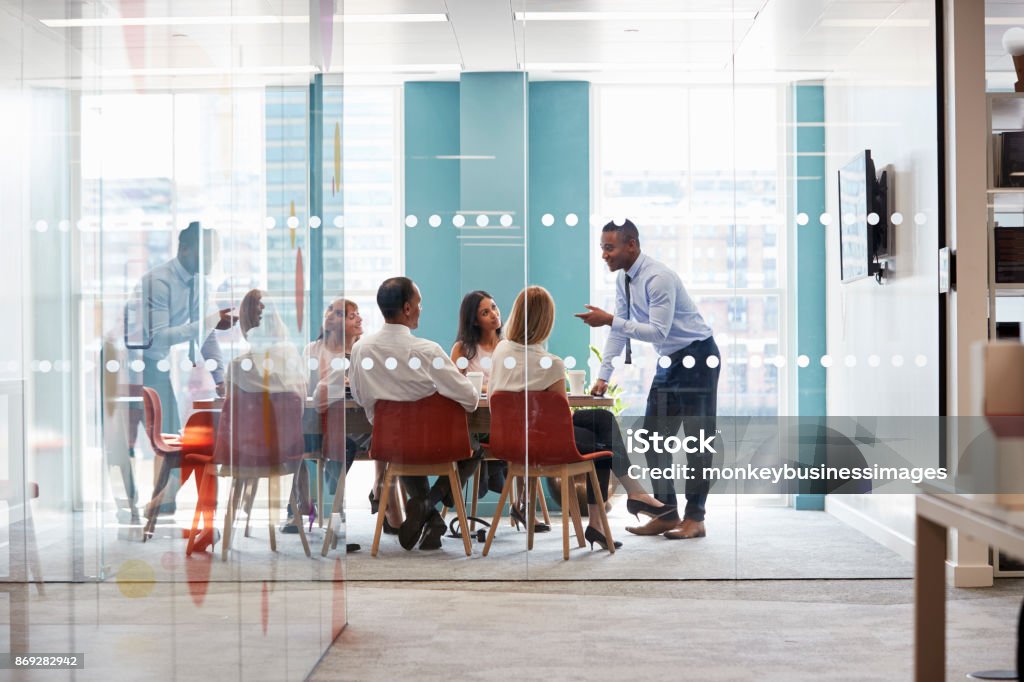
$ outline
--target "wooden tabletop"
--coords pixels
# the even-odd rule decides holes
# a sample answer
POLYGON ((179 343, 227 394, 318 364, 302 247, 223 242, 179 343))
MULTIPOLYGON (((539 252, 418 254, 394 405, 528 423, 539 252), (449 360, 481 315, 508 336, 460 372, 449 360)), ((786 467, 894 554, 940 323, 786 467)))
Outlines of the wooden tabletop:
MULTIPOLYGON (((362 408, 353 399, 346 399, 345 432, 350 434, 372 433, 372 426, 369 422, 362 408)), ((487 396, 483 396, 480 400, 476 410, 468 414, 467 424, 470 433, 490 433, 490 412, 487 396)), ((595 397, 588 395, 582 395, 576 396, 568 395, 569 407, 609 407, 614 404, 614 400, 607 397, 595 397)), ((206 400, 197 400, 192 403, 195 410, 218 411, 223 409, 224 398, 206 400)), ((306 410, 313 410, 314 406, 312 398, 306 398, 306 410)))
MULTIPOLYGON (((613 398, 603 397, 597 397, 586 395, 568 395, 569 407, 611 407, 614 403, 613 398)), ((197 400, 193 401, 193 410, 222 410, 224 402, 223 398, 197 400)), ((360 406, 352 399, 345 399, 346 410, 361 410, 360 406)), ((479 401, 478 409, 484 408, 489 409, 488 397, 484 394, 479 401)), ((306 398, 306 409, 313 409, 313 398, 306 398)))

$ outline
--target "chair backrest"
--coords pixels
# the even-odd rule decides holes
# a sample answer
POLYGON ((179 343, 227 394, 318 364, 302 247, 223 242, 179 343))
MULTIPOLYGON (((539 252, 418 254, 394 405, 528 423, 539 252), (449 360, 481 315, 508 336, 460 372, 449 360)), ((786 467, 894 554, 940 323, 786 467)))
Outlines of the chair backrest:
POLYGON ((463 460, 471 456, 466 413, 463 406, 436 393, 428 397, 415 401, 406 402, 382 400, 375 403, 370 455, 373 459, 406 464, 433 464, 463 460))
POLYGON ((154 388, 143 386, 142 391, 144 406, 144 419, 146 434, 156 454, 163 454, 171 452, 177 452, 178 448, 169 446, 164 440, 161 433, 162 419, 162 407, 159 395, 154 388))
POLYGON ((235 387, 226 398, 218 424, 214 458, 215 463, 234 467, 273 470, 287 463, 302 459, 304 451, 304 442, 302 430, 302 417, 304 406, 304 397, 292 392, 246 392, 235 387))
POLYGON ((526 464, 528 443, 529 464, 539 466, 563 464, 581 460, 581 456, 575 444, 573 425, 567 398, 564 393, 550 391, 499 392, 490 395, 489 402, 491 417, 490 449, 493 457, 520 464, 526 464))
POLYGON ((193 413, 189 418, 184 428, 181 443, 181 450, 183 458, 198 457, 212 461, 214 451, 216 435, 216 428, 219 415, 212 411, 199 411, 193 413))

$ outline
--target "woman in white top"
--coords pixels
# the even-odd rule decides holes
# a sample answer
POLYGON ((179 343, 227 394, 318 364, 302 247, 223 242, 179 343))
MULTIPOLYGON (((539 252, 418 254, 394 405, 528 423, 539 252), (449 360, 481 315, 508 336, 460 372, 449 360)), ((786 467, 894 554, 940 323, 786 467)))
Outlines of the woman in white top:
MULTIPOLYGON (((317 413, 311 423, 306 425, 307 441, 307 452, 320 453, 323 440, 319 414, 327 410, 330 403, 344 399, 347 382, 347 370, 353 345, 363 336, 362 320, 357 304, 350 299, 337 298, 327 307, 319 336, 307 346, 306 356, 309 361, 316 359, 317 383, 313 392, 317 413)), ((401 509, 397 501, 396 489, 392 486, 386 515, 385 532, 395 533, 402 522, 401 509)), ((357 452, 369 450, 369 434, 360 434, 353 437, 346 437, 346 455, 345 472, 349 470, 357 452)), ((334 495, 337 491, 337 486, 341 473, 340 462, 331 460, 325 463, 325 482, 334 495)), ((376 475, 374 487, 369 496, 372 512, 376 513, 380 497, 379 490, 383 479, 384 463, 376 460, 376 475)))
POLYGON ((328 305, 318 337, 306 347, 305 354, 308 360, 316 360, 317 381, 323 380, 331 369, 339 367, 341 362, 351 354, 351 347, 363 334, 361 317, 357 306, 353 301, 343 298, 337 298, 328 305))
MULTIPOLYGON (((328 385, 322 381, 334 370, 344 370, 353 345, 362 335, 362 322, 356 303, 344 298, 337 298, 330 303, 325 311, 323 321, 317 338, 306 346, 305 353, 314 397, 325 397, 328 385)), ((307 456, 317 458, 321 457, 323 445, 322 422, 318 411, 307 411, 304 415, 304 428, 307 456)), ((336 492, 341 470, 340 462, 332 460, 324 463, 325 482, 332 495, 336 492)), ((346 461, 345 470, 347 471, 359 449, 359 443, 346 438, 346 461)), ((344 394, 343 385, 339 393, 344 394)))
MULTIPOLYGON (((566 392, 565 367, 562 359, 547 352, 546 342, 553 328, 555 316, 555 304, 548 291, 542 287, 531 286, 521 292, 515 301, 506 330, 506 338, 498 344, 492 356, 493 366, 491 381, 491 392, 506 391, 541 391, 566 392), (514 362, 505 363, 510 357, 514 362)), ((612 414, 606 410, 580 410, 573 415, 574 434, 578 449, 584 454, 609 449, 618 455, 624 455, 624 446, 612 414)), ((592 545, 596 542, 607 550, 607 529, 602 526, 593 488, 588 477, 587 490, 589 513, 585 537, 592 545)), ((613 457, 606 457, 594 460, 602 496, 606 498, 613 457)), ((616 548, 622 545, 616 541, 616 548)))

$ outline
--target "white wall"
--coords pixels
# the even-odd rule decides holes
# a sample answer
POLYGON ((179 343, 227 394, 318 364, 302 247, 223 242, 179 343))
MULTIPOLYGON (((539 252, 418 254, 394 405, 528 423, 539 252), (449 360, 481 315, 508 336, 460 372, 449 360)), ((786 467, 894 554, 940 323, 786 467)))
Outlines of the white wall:
MULTIPOLYGON (((870 415, 915 416, 939 414, 939 389, 937 265, 939 189, 934 10, 931 0, 919 0, 905 5, 849 55, 842 68, 825 80, 827 209, 834 219, 827 231, 827 350, 836 361, 827 373, 827 408, 830 415, 866 416, 870 415), (904 223, 896 227, 888 283, 881 287, 871 278, 844 284, 840 280, 837 173, 839 168, 865 149, 870 149, 878 171, 886 166, 890 172, 890 211, 903 213, 904 223), (881 358, 878 368, 868 367, 868 357, 874 354, 881 358), (845 367, 846 355, 856 357, 856 367, 845 367), (894 354, 903 357, 903 367, 892 366, 894 354), (915 224, 914 216, 920 213, 925 217, 924 225, 915 224), (917 366, 917 356, 924 356, 925 366, 917 366)), ((913 504, 901 496, 834 496, 828 500, 830 511, 838 505, 857 510, 858 526, 865 530, 873 524, 907 538, 913 538, 913 504)), ((877 433, 879 437, 899 438, 899 433, 877 433)))

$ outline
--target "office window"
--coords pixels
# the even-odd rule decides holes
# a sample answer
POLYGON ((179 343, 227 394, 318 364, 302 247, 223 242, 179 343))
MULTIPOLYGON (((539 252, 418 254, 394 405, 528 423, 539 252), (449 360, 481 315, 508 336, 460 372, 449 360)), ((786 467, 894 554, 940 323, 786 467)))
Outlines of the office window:
MULTIPOLYGON (((400 201, 397 179, 400 156, 397 114, 399 91, 396 87, 345 87, 324 89, 323 212, 324 303, 342 294, 357 303, 369 329, 379 327, 381 321, 374 301, 376 289, 382 279, 402 272, 400 201), (341 141, 340 178, 336 178, 334 144, 336 131, 341 141), (344 228, 337 228, 335 220, 341 218, 344 228)), ((267 89, 267 214, 282 223, 290 214, 293 201, 302 226, 308 218, 303 214, 308 180, 308 125, 305 113, 307 91, 303 88, 267 89)), ((268 278, 285 288, 294 276, 294 262, 291 254, 269 267, 268 278)), ((267 238, 285 240, 290 237, 282 231, 267 238)), ((319 324, 322 311, 312 311, 313 322, 319 324)))
MULTIPOLYGON (((707 322, 712 326, 725 363, 719 387, 719 414, 773 415, 785 408, 785 371, 762 377, 760 370, 747 370, 746 355, 770 347, 777 356, 782 343, 785 270, 783 220, 785 177, 779 89, 773 86, 715 87, 603 85, 595 87, 595 214, 601 218, 591 226, 595 257, 604 220, 628 215, 640 229, 643 250, 676 269, 707 322)), ((615 372, 614 381, 626 387, 630 412, 641 413, 656 361, 650 344, 634 344, 634 368, 615 372)), ((605 270, 595 270, 592 279, 592 298, 610 309, 614 300, 614 277, 605 270)), ((592 342, 602 348, 607 329, 593 331, 592 342)))

